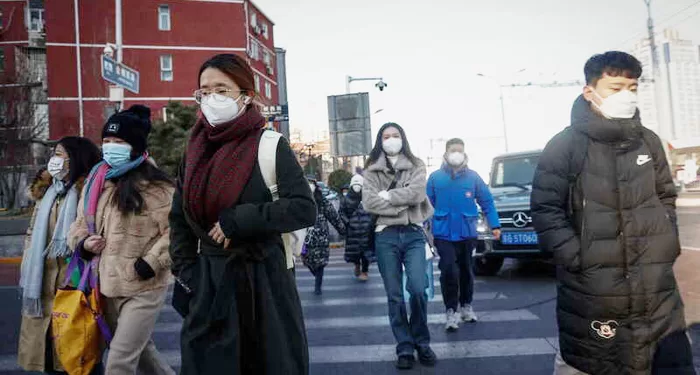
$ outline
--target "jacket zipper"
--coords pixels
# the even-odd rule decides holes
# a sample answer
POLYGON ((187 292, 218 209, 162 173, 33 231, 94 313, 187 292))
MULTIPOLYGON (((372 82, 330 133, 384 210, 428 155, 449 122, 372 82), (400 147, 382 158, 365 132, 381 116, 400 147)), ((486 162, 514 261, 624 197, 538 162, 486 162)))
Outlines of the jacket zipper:
POLYGON ((632 299, 631 295, 632 291, 632 287, 630 281, 629 282, 630 277, 628 265, 628 257, 624 231, 624 225, 622 211, 620 193, 621 195, 619 180, 617 161, 617 155, 614 156, 615 164, 616 192, 617 206, 618 228, 618 236, 621 244, 623 259, 623 275, 628 285, 630 295, 628 298, 628 314, 630 314, 632 309, 632 299))

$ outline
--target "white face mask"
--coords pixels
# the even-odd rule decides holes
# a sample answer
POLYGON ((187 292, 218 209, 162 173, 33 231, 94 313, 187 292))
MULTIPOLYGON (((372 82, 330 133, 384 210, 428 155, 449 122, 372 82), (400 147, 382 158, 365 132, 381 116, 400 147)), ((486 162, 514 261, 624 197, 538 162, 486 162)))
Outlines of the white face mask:
POLYGON ((461 166, 465 163, 466 159, 466 154, 462 152, 452 152, 447 155, 446 160, 450 166, 456 167, 460 167, 461 166))
POLYGON ((211 126, 216 126, 233 120, 239 116, 245 107, 240 108, 238 104, 238 99, 234 99, 230 97, 213 93, 203 98, 200 107, 204 115, 211 126))
POLYGON ((387 155, 392 156, 398 155, 401 151, 403 147, 403 143, 401 138, 392 137, 383 141, 382 145, 384 151, 387 155))
POLYGON ((63 158, 58 156, 54 156, 50 158, 47 166, 47 170, 50 175, 54 178, 59 180, 63 180, 67 175, 68 171, 64 169, 65 164, 66 160, 63 158))
POLYGON ((350 188, 356 193, 360 193, 362 190, 362 186, 358 185, 354 185, 350 188))
POLYGON ((637 95, 629 90, 623 90, 611 95, 606 98, 602 98, 594 89, 593 92, 602 102, 601 106, 593 102, 593 103, 607 119, 628 119, 634 117, 635 113, 636 113, 638 100, 637 95))
POLYGON ((311 190, 311 191, 313 194, 316 190, 316 185, 314 184, 309 184, 309 186, 311 190))

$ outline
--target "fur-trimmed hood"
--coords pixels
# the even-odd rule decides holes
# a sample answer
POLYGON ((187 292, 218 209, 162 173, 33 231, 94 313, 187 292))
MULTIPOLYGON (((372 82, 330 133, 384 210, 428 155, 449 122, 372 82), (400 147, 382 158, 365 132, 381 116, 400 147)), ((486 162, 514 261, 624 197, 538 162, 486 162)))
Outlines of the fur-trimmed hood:
MULTIPOLYGON (((47 171, 43 171, 39 176, 34 179, 30 185, 27 190, 27 196, 30 200, 35 201, 41 200, 52 183, 52 177, 47 171)), ((85 177, 81 177, 76 181, 75 186, 81 193, 85 183, 85 177)))

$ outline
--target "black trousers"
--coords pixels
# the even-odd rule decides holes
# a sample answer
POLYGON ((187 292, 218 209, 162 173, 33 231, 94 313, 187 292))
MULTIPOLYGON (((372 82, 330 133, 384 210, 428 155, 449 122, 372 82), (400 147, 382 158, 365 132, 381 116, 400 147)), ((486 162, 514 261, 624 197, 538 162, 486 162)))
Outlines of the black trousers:
POLYGON ((472 239, 455 242, 435 239, 435 245, 440 256, 439 265, 441 273, 440 278, 442 294, 446 309, 452 309, 457 311, 458 305, 471 304, 473 297, 474 276, 472 266, 472 252, 476 245, 476 240, 472 239))
POLYGON ((361 272, 366 273, 370 270, 369 269, 370 261, 363 255, 361 255, 357 264, 359 264, 361 267, 361 272))

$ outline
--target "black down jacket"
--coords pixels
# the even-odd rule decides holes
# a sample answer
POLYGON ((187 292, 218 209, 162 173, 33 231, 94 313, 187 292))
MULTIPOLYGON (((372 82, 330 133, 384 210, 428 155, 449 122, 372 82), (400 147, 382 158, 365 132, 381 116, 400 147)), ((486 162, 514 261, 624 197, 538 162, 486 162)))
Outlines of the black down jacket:
POLYGON ((532 208, 534 226, 545 249, 552 251, 557 264, 558 292, 557 311, 560 349, 565 362, 583 372, 596 375, 655 374, 694 374, 685 330, 684 309, 673 271, 673 265, 680 252, 675 213, 676 192, 660 140, 653 132, 641 126, 638 114, 630 120, 608 120, 592 111, 589 103, 581 96, 574 104, 571 126, 553 138, 543 152, 533 181, 532 208), (655 359, 655 353, 668 353, 662 345, 684 348, 675 351, 675 355, 655 359), (578 167, 571 163, 582 150, 584 155, 578 167))
POLYGON ((374 253, 373 244, 371 240, 374 227, 374 221, 372 215, 365 211, 361 203, 362 195, 351 190, 341 201, 340 214, 346 226, 345 255, 344 256, 345 261, 351 263, 358 263, 362 255, 369 260, 374 259, 374 253))

